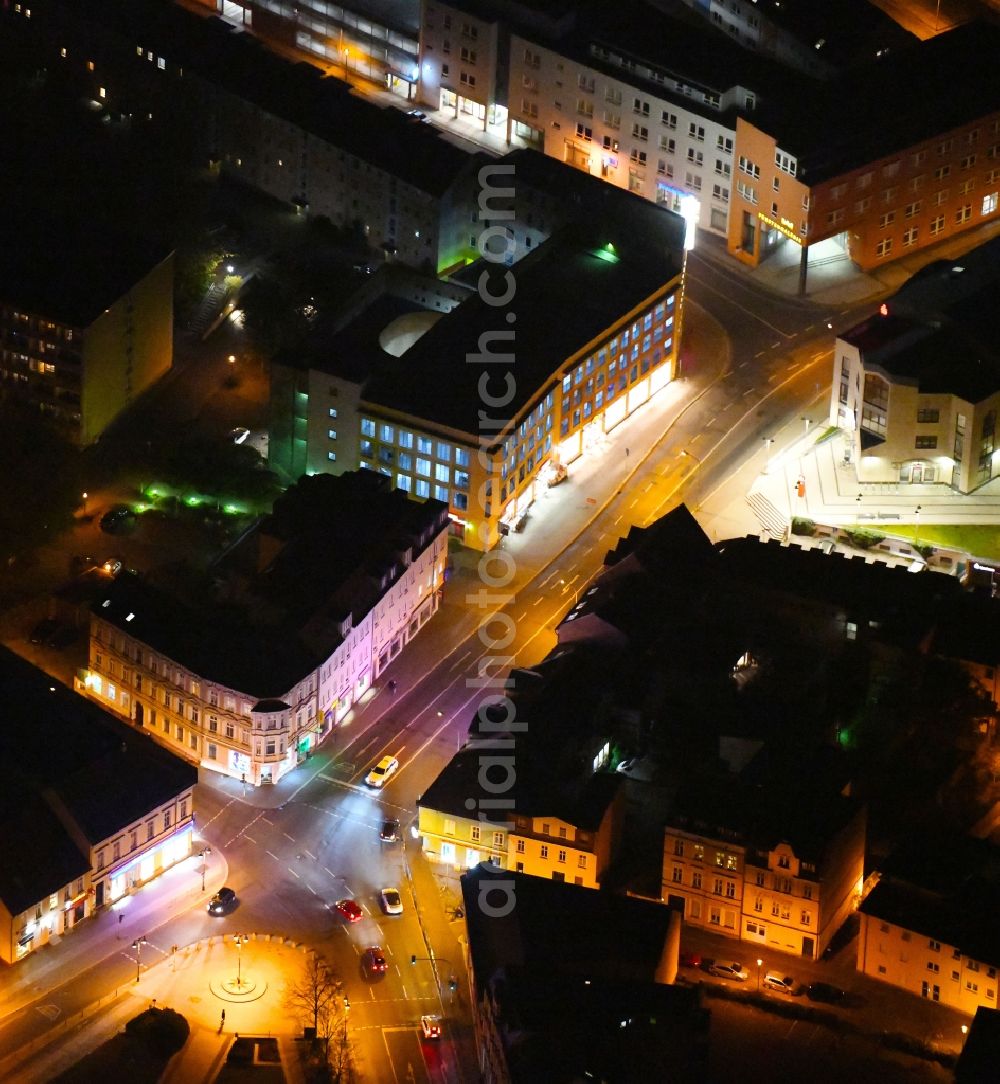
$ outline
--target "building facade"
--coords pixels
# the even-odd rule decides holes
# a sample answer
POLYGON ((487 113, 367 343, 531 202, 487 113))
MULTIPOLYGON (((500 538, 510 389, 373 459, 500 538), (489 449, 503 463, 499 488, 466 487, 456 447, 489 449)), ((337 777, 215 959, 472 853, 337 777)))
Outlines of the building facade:
MULTIPOLYGON (((842 806, 827 837, 803 847, 758 829, 748 827, 758 814, 748 811, 749 820, 738 826, 736 819, 725 831, 711 831, 701 818, 671 818, 664 836, 663 899, 683 901, 685 921, 738 940, 812 959, 819 959, 831 938, 857 904, 864 871, 865 813, 847 799, 837 799, 842 806)), ((713 818, 719 823, 726 818, 722 811, 713 818)), ((788 816, 794 821, 794 808, 788 808, 788 816)))
POLYGON ((139 395, 171 368, 172 360, 174 265, 172 253, 156 255, 148 264, 109 242, 71 248, 72 256, 40 248, 36 254, 7 248, 0 278, 0 397, 36 409, 75 444, 88 445, 139 395), (65 271, 46 264, 72 259, 77 283, 68 287, 65 271), (124 282, 126 267, 135 273, 134 281, 124 282))
MULTIPOLYGON (((120 576, 92 612, 88 669, 76 675, 76 687, 186 760, 253 785, 274 783, 302 762, 344 718, 439 608, 447 560, 448 518, 444 508, 431 502, 422 510, 401 497, 391 502, 405 527, 389 539, 393 553, 381 561, 375 541, 370 543, 365 566, 347 568, 343 581, 328 598, 318 598, 297 627, 278 626, 248 630, 213 621, 212 610, 202 612, 129 575, 120 576)), ((380 499, 377 484, 369 487, 373 504, 380 499)), ((282 566, 268 559, 263 568, 276 568, 280 579, 282 566)), ((299 575, 311 583, 307 566, 301 565, 299 575)), ((364 537, 363 524, 356 522, 357 533, 364 537)), ((345 507, 344 520, 355 522, 345 507)))

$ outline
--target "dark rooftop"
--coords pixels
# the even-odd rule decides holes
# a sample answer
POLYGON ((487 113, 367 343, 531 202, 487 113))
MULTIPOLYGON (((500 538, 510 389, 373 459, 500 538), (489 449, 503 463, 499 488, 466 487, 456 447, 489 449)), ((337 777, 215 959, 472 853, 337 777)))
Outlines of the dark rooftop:
POLYGON ((56 810, 61 806, 90 843, 95 844, 144 816, 151 808, 195 785, 197 770, 108 714, 95 703, 78 695, 5 648, 0 648, 0 699, 5 706, 0 721, 0 756, 18 769, 7 776, 0 799, 0 900, 15 914, 83 874, 90 868, 89 855, 82 855, 56 810))
POLYGON ((135 575, 121 574, 95 603, 93 612, 199 675, 257 699, 281 698, 331 654, 340 641, 339 624, 352 613, 359 621, 383 594, 382 577, 394 583, 403 569, 402 553, 409 549, 416 555, 446 526, 447 506, 435 500, 415 501, 390 487, 389 479, 375 472, 361 471, 337 476, 324 474, 303 477, 276 500, 270 513, 215 566, 215 572, 243 586, 231 590, 228 599, 206 597, 184 600, 135 575))
POLYGON ((921 270, 886 303, 887 315, 874 315, 839 336, 861 351, 865 364, 879 367, 886 375, 914 384, 924 394, 954 394, 973 404, 1000 390, 1000 308, 994 302, 1000 282, 1000 238, 994 238, 954 261, 937 261, 921 270))
POLYGON ((489 977, 503 967, 522 966, 529 970, 610 980, 649 982, 655 977, 663 951, 672 909, 661 904, 497 868, 484 863, 461 877, 471 956, 477 977, 489 977), (515 905, 505 913, 493 916, 483 906, 498 908, 503 898, 491 885, 511 886, 515 905))
POLYGON ((6 226, 0 226, 0 303, 77 328, 85 328, 153 269, 170 255, 170 250, 144 239, 111 235, 74 224, 48 224, 44 228, 20 216, 6 218, 6 226))
MULTIPOLYGON (((509 310, 486 302, 477 293, 437 323, 401 357, 374 376, 363 394, 368 402, 403 411, 462 432, 477 434, 483 401, 479 383, 483 366, 469 364, 466 358, 477 353, 482 336, 514 334, 512 340, 495 339, 491 352, 502 358, 504 350, 513 350, 517 375, 513 400, 504 406, 504 416, 513 418, 550 380, 562 362, 598 339, 606 329, 675 279, 679 273, 683 223, 679 216, 649 204, 617 219, 569 225, 515 265, 516 294, 509 310), (505 318, 516 312, 516 328, 505 318)), ((492 282, 490 291, 501 296, 504 282, 492 282)), ((502 386, 502 375, 496 374, 494 386, 502 386)), ((508 269, 491 266, 500 276, 508 269)))
MULTIPOLYGON (((596 832, 606 812, 618 794, 624 782, 622 775, 610 772, 591 773, 585 777, 563 779, 548 763, 534 764, 528 758, 525 767, 518 771, 515 784, 505 791, 505 798, 514 801, 517 813, 533 817, 550 816, 589 832, 596 832)), ((417 801, 420 806, 460 816, 468 816, 467 798, 483 790, 479 775, 482 766, 484 749, 489 750, 488 743, 476 743, 457 752, 417 801)), ((509 813, 503 812, 499 819, 505 819, 509 813)))
POLYGON ((860 557, 847 557, 792 545, 784 546, 776 539, 762 541, 754 536, 720 542, 717 548, 722 559, 720 573, 730 581, 843 608, 851 616, 877 621, 879 638, 913 646, 929 631, 940 607, 961 593, 961 586, 955 578, 927 570, 915 574, 900 566, 890 566, 877 560, 869 562, 860 557))
POLYGON ((994 966, 1000 966, 1000 930, 995 919, 1000 912, 1000 848, 984 840, 952 833, 942 829, 905 842, 881 864, 881 880, 861 904, 861 910, 883 920, 952 946, 976 960, 994 966))
POLYGON ((832 790, 820 790, 815 779, 797 780, 794 775, 782 782, 772 778, 767 784, 755 785, 728 779, 707 783, 701 780, 681 788, 667 822, 678 829, 723 840, 731 840, 755 849, 768 850, 783 842, 788 843, 799 859, 819 865, 828 847, 839 833, 860 813, 861 804, 832 790))
POLYGON ((991 22, 971 22, 912 46, 893 51, 818 87, 812 92, 764 102, 751 119, 755 126, 775 137, 781 149, 798 158, 798 178, 807 185, 816 185, 874 161, 884 160, 910 147, 1000 110, 1000 81, 995 78, 995 60, 1000 51, 1000 28, 991 22))
POLYGON ((976 1011, 969 1033, 962 1048, 955 1070, 955 1084, 981 1084, 993 1076, 1000 1061, 1000 1010, 979 1006, 976 1011))
POLYGON ((287 61, 249 33, 242 33, 216 17, 207 17, 159 0, 70 0, 63 8, 85 23, 103 26, 119 35, 133 52, 135 41, 166 59, 170 73, 179 67, 256 105, 434 197, 444 193, 471 156, 439 136, 433 126, 415 124, 399 109, 382 107, 352 94, 350 85, 327 75, 311 64, 287 61))

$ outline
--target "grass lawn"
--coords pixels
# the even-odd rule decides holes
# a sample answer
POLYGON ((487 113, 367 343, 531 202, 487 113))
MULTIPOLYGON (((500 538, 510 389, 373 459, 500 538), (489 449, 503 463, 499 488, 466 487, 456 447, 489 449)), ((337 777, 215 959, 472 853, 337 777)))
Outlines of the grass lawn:
POLYGON ((91 1084, 95 1081, 126 1081, 130 1084, 157 1084, 170 1058, 161 1058, 152 1053, 141 1039, 121 1033, 103 1044, 56 1078, 52 1084, 91 1084))
POLYGON ((917 540, 921 545, 930 544, 945 548, 951 548, 965 551, 974 556, 986 559, 1000 560, 1000 525, 937 525, 920 523, 918 534, 915 525, 878 525, 875 529, 887 535, 911 539, 917 536, 917 540))

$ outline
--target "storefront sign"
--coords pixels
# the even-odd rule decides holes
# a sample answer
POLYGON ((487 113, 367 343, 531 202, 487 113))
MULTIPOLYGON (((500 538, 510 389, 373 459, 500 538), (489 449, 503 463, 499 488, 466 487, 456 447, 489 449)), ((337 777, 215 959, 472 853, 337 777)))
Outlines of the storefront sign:
POLYGON ((758 212, 758 218, 765 224, 778 231, 797 244, 802 245, 803 241, 797 234, 794 229, 794 224, 786 219, 777 220, 769 216, 762 212, 758 212))

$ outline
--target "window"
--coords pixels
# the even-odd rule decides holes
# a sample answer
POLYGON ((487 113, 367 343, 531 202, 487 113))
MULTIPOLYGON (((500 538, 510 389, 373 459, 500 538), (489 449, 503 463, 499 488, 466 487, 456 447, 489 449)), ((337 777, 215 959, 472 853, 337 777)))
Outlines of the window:
POLYGON ((936 449, 937 447, 938 441, 936 436, 917 436, 915 439, 915 447, 918 449, 936 449))
POLYGON ((376 432, 376 428, 374 420, 366 418, 362 418, 361 423, 361 435, 365 437, 374 437, 376 432))
POLYGON ((921 211, 921 204, 919 200, 906 205, 904 212, 904 218, 909 219, 914 217, 921 211))
POLYGON ((941 948, 941 943, 935 940, 931 939, 928 946, 931 951, 939 952, 941 948))
POLYGON ((472 825, 470 828, 470 840, 473 842, 479 842, 481 837, 481 829, 479 825, 472 825))
POLYGON ((998 199, 998 192, 993 192, 983 197, 981 215, 987 215, 992 213, 997 209, 998 199))
POLYGON ((967 204, 955 211, 955 223, 960 225, 970 220, 972 215, 972 208, 971 204, 967 204))
POLYGON ((877 242, 876 247, 876 255, 881 258, 886 256, 891 252, 892 246, 892 238, 886 238, 877 242))
POLYGON ((937 423, 939 420, 939 410, 931 408, 920 408, 917 412, 917 423, 937 423))
POLYGON ((518 839, 516 843, 516 853, 521 854, 525 854, 525 841, 522 839, 518 839))
POLYGON ((684 853, 684 845, 683 841, 678 839, 674 841, 673 852, 675 856, 683 857, 684 853))
POLYGON ((880 216, 879 223, 879 228, 885 229, 895 221, 896 213, 895 211, 890 211, 880 216))
POLYGON ((672 883, 683 884, 683 869, 675 865, 672 870, 672 883))
POLYGON ((902 242, 904 247, 908 247, 916 243, 918 236, 918 227, 909 227, 903 232, 902 242))
POLYGON ((943 231, 945 226, 945 215, 936 216, 930 223, 929 228, 929 232, 933 237, 943 231))
POLYGON ((540 848, 540 857, 543 859, 547 859, 549 850, 548 845, 543 844, 540 848))
POLYGON ((587 855, 578 855, 578 868, 585 869, 587 864, 587 855))

